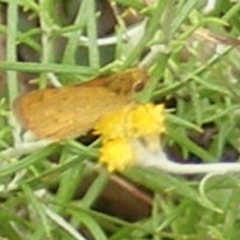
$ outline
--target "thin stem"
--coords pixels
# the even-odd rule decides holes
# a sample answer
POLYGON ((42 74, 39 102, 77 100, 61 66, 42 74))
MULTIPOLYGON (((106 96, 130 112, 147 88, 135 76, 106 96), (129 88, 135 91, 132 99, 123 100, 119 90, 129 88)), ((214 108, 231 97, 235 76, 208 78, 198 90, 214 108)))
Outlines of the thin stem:
POLYGON ((137 161, 141 166, 150 167, 154 167, 162 171, 180 175, 195 174, 214 174, 218 175, 225 174, 233 172, 240 172, 240 163, 220 163, 198 164, 184 164, 173 162, 172 162, 160 148, 156 153, 151 152, 144 147, 141 143, 138 142, 134 144, 134 146, 137 151, 137 161))
MULTIPOLYGON (((14 1, 9 1, 9 3, 7 9, 7 47, 6 45, 7 52, 6 56, 7 62, 13 63, 16 62, 17 58, 16 42, 17 32, 17 28, 18 10, 18 6, 17 1, 13 0, 14 1)), ((7 76, 8 82, 7 80, 8 86, 8 91, 10 105, 12 103, 18 94, 18 92, 17 73, 14 71, 7 71, 7 76)))

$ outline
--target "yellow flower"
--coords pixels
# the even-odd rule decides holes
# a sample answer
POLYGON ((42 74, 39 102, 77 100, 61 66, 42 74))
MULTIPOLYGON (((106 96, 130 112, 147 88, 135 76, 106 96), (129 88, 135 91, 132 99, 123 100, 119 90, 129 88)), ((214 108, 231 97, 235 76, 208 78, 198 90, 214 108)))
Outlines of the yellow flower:
POLYGON ((127 138, 143 136, 154 133, 160 134, 164 132, 165 130, 164 122, 165 118, 163 113, 164 109, 163 105, 144 104, 129 104, 122 109, 111 113, 101 118, 98 122, 95 127, 95 134, 101 134, 104 139, 108 139, 118 137, 127 137, 127 138))
POLYGON ((131 120, 132 128, 134 131, 134 137, 144 136, 149 135, 156 134, 160 134, 164 132, 165 130, 164 122, 165 118, 163 112, 164 108, 163 105, 144 104, 146 105, 136 105, 134 109, 131 112, 131 120))
POLYGON ((116 170, 121 171, 130 165, 136 162, 135 158, 137 149, 133 147, 133 143, 137 141, 150 151, 155 151, 160 149, 160 134, 165 131, 164 120, 165 120, 164 109, 163 105, 144 104, 134 104, 132 103, 117 111, 109 114, 101 118, 95 126, 95 133, 101 135, 102 139, 102 147, 100 151, 100 162, 106 165, 109 171, 114 171, 116 170))
POLYGON ((110 140, 104 143, 103 146, 100 151, 101 155, 100 158, 100 162, 107 165, 107 169, 111 172, 116 170, 121 171, 125 169, 128 166, 134 163, 134 153, 128 141, 124 139, 120 138, 117 138, 113 140, 110 140))
POLYGON ((124 138, 129 131, 128 130, 129 125, 128 122, 128 113, 129 115, 131 105, 128 105, 123 108, 119 110, 106 115, 99 120, 95 127, 95 134, 99 134, 101 135, 103 139, 112 139, 122 137, 124 138))

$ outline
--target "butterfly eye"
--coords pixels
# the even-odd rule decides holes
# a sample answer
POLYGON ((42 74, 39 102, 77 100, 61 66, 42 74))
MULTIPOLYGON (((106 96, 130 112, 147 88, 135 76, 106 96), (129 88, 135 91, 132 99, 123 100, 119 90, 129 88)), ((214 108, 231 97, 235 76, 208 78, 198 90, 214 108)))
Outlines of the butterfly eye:
POLYGON ((141 81, 137 81, 139 82, 134 83, 133 87, 133 91, 135 92, 139 92, 143 90, 145 86, 145 82, 141 81))

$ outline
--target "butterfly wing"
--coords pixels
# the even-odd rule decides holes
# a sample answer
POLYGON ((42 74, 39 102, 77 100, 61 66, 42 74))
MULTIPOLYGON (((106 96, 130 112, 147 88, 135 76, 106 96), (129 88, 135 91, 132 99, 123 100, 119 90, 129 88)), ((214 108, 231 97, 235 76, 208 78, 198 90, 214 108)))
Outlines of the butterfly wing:
POLYGON ((45 138, 53 140, 59 140, 69 138, 75 138, 86 133, 87 131, 91 129, 99 118, 105 114, 125 105, 129 101, 126 97, 118 95, 104 87, 99 86, 94 88, 86 86, 77 85, 70 87, 65 87, 57 89, 47 89, 34 91, 21 96, 17 99, 14 105, 14 109, 17 117, 20 121, 25 129, 29 130, 35 134, 38 138, 45 138))

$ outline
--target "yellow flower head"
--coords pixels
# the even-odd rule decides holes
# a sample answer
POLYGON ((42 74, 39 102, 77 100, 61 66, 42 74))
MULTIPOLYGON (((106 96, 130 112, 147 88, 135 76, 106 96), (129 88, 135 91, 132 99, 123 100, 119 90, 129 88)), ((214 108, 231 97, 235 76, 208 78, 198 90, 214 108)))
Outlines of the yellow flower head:
POLYGON ((130 105, 127 105, 127 106, 115 112, 106 115, 100 119, 95 127, 95 133, 101 135, 103 139, 112 139, 122 137, 124 138, 128 132, 127 128, 129 127, 127 123, 128 113, 129 115, 130 109, 130 105))
POLYGON ((121 171, 125 169, 128 166, 134 163, 134 152, 133 152, 129 143, 126 139, 120 138, 115 138, 117 139, 110 140, 104 143, 103 147, 100 151, 100 162, 105 165, 107 165, 107 169, 111 172, 116 170, 121 171))
POLYGON ((132 111, 131 112, 131 123, 133 131, 134 137, 138 137, 155 134, 160 134, 164 132, 165 130, 164 122, 165 118, 163 114, 163 109, 164 111, 163 105, 159 105, 147 104, 145 105, 136 105, 132 111))
POLYGON ((160 148, 160 134, 165 131, 164 122, 165 118, 163 105, 144 104, 129 104, 122 109, 102 117, 95 126, 95 133, 101 135, 103 144, 101 151, 100 162, 106 164, 109 171, 113 171, 116 170, 121 171, 129 165, 135 163, 136 149, 132 147, 134 142, 139 141, 148 149, 152 151, 160 148))

